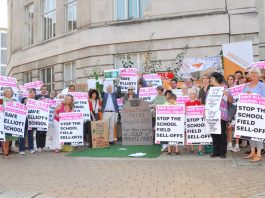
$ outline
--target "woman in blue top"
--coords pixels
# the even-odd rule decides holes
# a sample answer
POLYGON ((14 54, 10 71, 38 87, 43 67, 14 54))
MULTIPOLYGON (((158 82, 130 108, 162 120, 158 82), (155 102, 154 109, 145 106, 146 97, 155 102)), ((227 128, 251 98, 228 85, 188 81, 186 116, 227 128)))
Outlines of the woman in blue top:
MULTIPOLYGON (((252 93, 260 95, 264 97, 265 97, 265 84, 259 81, 262 74, 259 68, 253 67, 249 72, 251 80, 251 82, 247 84, 243 91, 243 93, 252 93)), ((256 141, 250 140, 251 153, 247 156, 243 158, 248 159, 250 159, 251 162, 256 162, 261 161, 261 151, 263 148, 263 142, 256 141), (257 147, 257 154, 255 154, 255 150, 257 147)))

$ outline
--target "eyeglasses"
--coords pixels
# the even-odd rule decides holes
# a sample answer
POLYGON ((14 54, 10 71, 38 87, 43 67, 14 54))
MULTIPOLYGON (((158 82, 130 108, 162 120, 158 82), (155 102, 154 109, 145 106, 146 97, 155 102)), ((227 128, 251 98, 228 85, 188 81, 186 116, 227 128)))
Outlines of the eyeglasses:
POLYGON ((128 89, 128 91, 133 91, 133 89, 128 89))

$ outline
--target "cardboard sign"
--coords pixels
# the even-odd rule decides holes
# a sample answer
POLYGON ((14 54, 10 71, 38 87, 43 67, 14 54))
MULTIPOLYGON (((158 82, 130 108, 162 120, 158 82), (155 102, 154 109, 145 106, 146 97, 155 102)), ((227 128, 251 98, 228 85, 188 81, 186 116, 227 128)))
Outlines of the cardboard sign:
POLYGON ((147 84, 148 86, 148 84, 152 84, 153 87, 157 87, 162 85, 162 81, 159 75, 157 74, 144 74, 143 77, 145 80, 147 84))
POLYGON ((241 94, 239 97, 239 101, 238 101, 236 118, 235 133, 234 135, 236 139, 237 138, 247 139, 260 141, 264 141, 265 139, 265 98, 259 95, 253 94, 241 94))
POLYGON ((156 129, 155 142, 167 141, 172 142, 172 141, 182 145, 184 144, 184 138, 185 124, 184 126, 185 120, 185 106, 183 105, 158 105, 156 108, 156 129))
POLYGON ((157 96, 157 92, 156 87, 142 87, 144 88, 140 88, 139 93, 139 98, 142 99, 147 102, 150 102, 157 96))
POLYGON ((132 99, 127 102, 126 103, 123 108, 121 113, 122 123, 122 144, 125 145, 152 145, 153 143, 152 121, 152 116, 150 108, 147 102, 144 101, 140 99, 132 99))
POLYGON ((88 93, 80 92, 70 92, 68 93, 74 97, 75 104, 74 102, 74 112, 81 112, 85 115, 83 115, 84 121, 87 121, 91 119, 90 116, 90 110, 88 100, 88 93))
POLYGON ((221 111, 219 110, 205 110, 206 125, 206 129, 207 133, 212 134, 221 134, 221 111))
POLYGON ((50 104, 42 101, 30 99, 29 98, 27 102, 28 114, 28 125, 29 129, 36 129, 42 131, 48 131, 49 119, 49 112, 50 104))
POLYGON ((119 84, 121 88, 121 92, 123 93, 127 93, 128 91, 128 87, 132 86, 134 90, 134 93, 137 93, 138 87, 137 85, 138 79, 137 69, 133 68, 122 68, 119 70, 120 74, 120 79, 119 84))
POLYGON ((108 126, 108 122, 104 121, 91 121, 91 125, 92 139, 92 147, 94 148, 98 148, 109 147, 109 139, 108 126))
POLYGON ((188 106, 186 109, 186 144, 189 145, 201 145, 212 144, 212 139, 210 134, 208 133, 206 133, 206 123, 204 117, 205 107, 203 106, 188 106))
POLYGON ((177 96, 177 100, 176 98, 177 104, 183 104, 186 105, 184 104, 190 100, 189 96, 177 96))
POLYGON ((59 116, 59 140, 60 144, 69 143, 73 146, 83 145, 83 113, 71 112, 67 112, 69 113, 60 113, 59 116))
POLYGON ((0 76, 0 99, 4 98, 3 97, 3 92, 4 88, 9 87, 11 87, 13 91, 14 94, 12 98, 17 101, 18 101, 18 96, 19 92, 17 86, 17 82, 16 78, 3 76, 0 76))
POLYGON ((0 105, 0 141, 5 141, 5 136, 3 124, 4 117, 3 110, 3 105, 0 105))
POLYGON ((24 105, 18 102, 7 102, 5 103, 4 118, 4 129, 5 135, 16 137, 24 137, 25 121, 26 121, 27 113, 27 107, 24 105))
POLYGON ((210 110, 219 110, 220 108, 221 101, 223 97, 224 87, 210 87, 210 89, 206 99, 206 104, 205 109, 210 110))
POLYGON ((88 84, 86 83, 74 83, 76 93, 77 92, 86 92, 87 94, 88 90, 88 84))

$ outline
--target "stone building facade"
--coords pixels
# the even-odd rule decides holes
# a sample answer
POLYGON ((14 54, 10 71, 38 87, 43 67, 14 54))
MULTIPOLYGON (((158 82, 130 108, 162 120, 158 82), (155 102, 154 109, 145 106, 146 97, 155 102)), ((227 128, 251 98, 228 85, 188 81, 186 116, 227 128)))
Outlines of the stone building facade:
POLYGON ((36 80, 43 80, 54 90, 60 90, 69 84, 75 82, 85 83, 88 78, 92 78, 92 71, 96 69, 101 70, 121 67, 122 57, 131 57, 136 67, 141 68, 145 59, 146 51, 152 51, 152 61, 161 61, 163 67, 169 66, 179 52, 188 44, 189 48, 186 57, 200 57, 218 55, 224 43, 249 40, 253 42, 255 60, 265 60, 265 0, 259 0, 136 0, 21 0, 17 1, 8 0, 9 27, 8 36, 8 64, 7 71, 8 75, 16 77, 20 84, 36 80))

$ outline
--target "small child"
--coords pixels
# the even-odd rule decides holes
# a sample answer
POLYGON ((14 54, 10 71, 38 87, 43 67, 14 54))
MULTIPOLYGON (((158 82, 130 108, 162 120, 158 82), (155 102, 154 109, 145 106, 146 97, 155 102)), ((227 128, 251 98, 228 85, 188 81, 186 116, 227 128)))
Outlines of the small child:
MULTIPOLYGON (((201 102, 197 99, 198 97, 198 91, 197 89, 193 87, 194 88, 190 88, 188 91, 188 93, 190 100, 184 104, 187 106, 185 107, 190 106, 197 106, 201 105, 201 102)), ((201 156, 203 156, 202 149, 202 145, 199 145, 198 148, 199 152, 198 150, 198 155, 201 156)), ((192 144, 190 147, 190 152, 193 153, 194 153, 194 147, 192 144)))
MULTIPOLYGON (((170 156, 172 152, 173 149, 175 149, 175 152, 178 157, 180 155, 177 142, 169 142, 168 145, 168 155, 170 156)), ((177 98, 175 94, 171 93, 168 97, 168 105, 176 105, 176 100, 177 98)))

